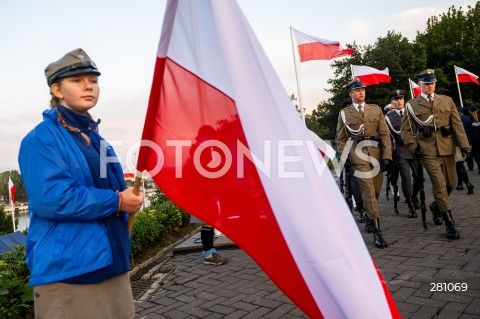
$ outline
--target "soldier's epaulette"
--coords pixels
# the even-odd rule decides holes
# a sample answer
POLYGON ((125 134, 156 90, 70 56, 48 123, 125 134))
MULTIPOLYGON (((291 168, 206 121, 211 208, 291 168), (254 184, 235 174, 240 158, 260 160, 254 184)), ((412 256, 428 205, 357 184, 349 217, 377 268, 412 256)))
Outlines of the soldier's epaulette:
POLYGON ((349 110, 349 107, 353 104, 349 104, 349 105, 343 108, 342 111, 347 111, 348 108, 349 110))
POLYGON ((376 104, 368 104, 371 106, 379 108, 381 110, 382 110, 380 106, 376 104))

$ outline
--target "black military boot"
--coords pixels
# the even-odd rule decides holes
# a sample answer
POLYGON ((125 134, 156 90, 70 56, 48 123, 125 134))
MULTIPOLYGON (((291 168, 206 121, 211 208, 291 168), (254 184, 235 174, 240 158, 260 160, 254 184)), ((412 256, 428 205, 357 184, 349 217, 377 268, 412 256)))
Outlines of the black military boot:
POLYGON ((458 239, 460 238, 459 233, 456 229, 455 226, 452 215, 451 216, 451 211, 446 211, 448 212, 442 212, 442 216, 445 222, 446 228, 446 235, 448 239, 452 239, 453 240, 458 239))
POLYGON ((415 208, 410 198, 406 198, 406 202, 409 208, 409 212, 408 217, 411 218, 416 218, 417 216, 415 208))
POLYGON ((382 248, 382 249, 387 247, 387 244, 383 237, 380 227, 379 219, 377 218, 372 221, 373 229, 374 240, 374 244, 376 248, 382 248))
POLYGON ((365 227, 364 227, 366 232, 368 233, 372 233, 373 231, 373 221, 368 217, 366 213, 365 214, 365 227))
POLYGON ((430 204, 430 210, 432 211, 433 217, 433 221, 435 225, 441 225, 442 223, 442 217, 439 211, 435 201, 430 204))
POLYGON ((468 191, 467 193, 468 195, 473 194, 474 185, 473 185, 469 182, 466 183, 468 191))

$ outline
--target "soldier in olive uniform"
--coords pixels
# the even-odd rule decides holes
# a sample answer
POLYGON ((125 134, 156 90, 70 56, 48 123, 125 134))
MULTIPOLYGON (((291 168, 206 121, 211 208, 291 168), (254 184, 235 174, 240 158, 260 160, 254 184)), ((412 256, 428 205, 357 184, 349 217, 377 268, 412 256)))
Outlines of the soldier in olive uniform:
POLYGON ((407 117, 403 119, 401 129, 402 139, 415 156, 420 158, 431 180, 433 193, 435 200, 430 206, 433 214, 433 222, 439 226, 444 219, 446 226, 446 234, 448 239, 459 239, 459 234, 455 227, 449 203, 448 196, 456 185, 455 152, 454 137, 457 141, 464 157, 470 153, 470 147, 456 106, 450 97, 434 93, 436 85, 436 78, 433 70, 428 69, 417 75, 422 94, 407 103, 406 108, 407 117))
POLYGON ((393 154, 395 170, 395 176, 392 176, 392 184, 396 186, 399 172, 402 180, 401 185, 402 191, 409 209, 409 218, 413 218, 417 217, 416 211, 414 205, 417 200, 414 197, 413 187, 411 175, 412 175, 411 168, 409 162, 410 161, 414 160, 413 154, 403 142, 401 138, 401 127, 402 119, 405 114, 404 101, 405 92, 402 90, 395 90, 389 94, 389 99, 394 107, 394 111, 387 113, 385 119, 389 128, 393 141, 393 154))
POLYGON ((349 83, 346 88, 353 103, 341 111, 339 116, 337 128, 337 149, 341 154, 344 149, 351 147, 348 154, 351 162, 356 171, 355 174, 360 185, 364 207, 367 213, 367 217, 365 229, 369 232, 373 232, 374 236, 374 245, 378 248, 385 248, 387 244, 384 239, 380 227, 378 202, 383 180, 383 175, 380 171, 380 162, 382 162, 382 170, 387 170, 392 162, 392 150, 390 136, 384 117, 382 110, 379 106, 365 103, 365 85, 360 81, 356 79, 349 83))

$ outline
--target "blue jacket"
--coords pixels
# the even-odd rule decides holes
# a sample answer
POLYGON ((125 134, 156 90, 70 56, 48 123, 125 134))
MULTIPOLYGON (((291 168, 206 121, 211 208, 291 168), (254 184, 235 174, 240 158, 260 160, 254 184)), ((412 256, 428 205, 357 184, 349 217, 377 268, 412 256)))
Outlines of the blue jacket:
MULTIPOLYGON (((19 154, 19 165, 29 201, 30 226, 27 238, 26 259, 31 275, 29 285, 34 286, 59 281, 87 273, 104 267, 112 263, 112 253, 105 227, 101 220, 117 211, 119 200, 114 190, 94 188, 91 174, 86 160, 70 134, 57 120, 56 109, 44 111, 44 120, 31 131, 22 141, 19 154)), ((109 145, 106 152, 109 159, 117 158, 113 150, 109 145)), ((125 222, 128 216, 124 212, 125 222)))

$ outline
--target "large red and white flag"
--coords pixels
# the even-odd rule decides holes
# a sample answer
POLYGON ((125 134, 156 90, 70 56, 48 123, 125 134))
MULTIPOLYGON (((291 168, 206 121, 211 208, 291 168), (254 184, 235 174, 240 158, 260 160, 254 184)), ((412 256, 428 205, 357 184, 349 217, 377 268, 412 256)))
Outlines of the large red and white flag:
POLYGON ((409 83, 410 87, 413 97, 414 98, 421 94, 421 89, 418 85, 418 84, 414 82, 410 79, 409 78, 409 83))
POLYGON ((479 77, 476 75, 462 68, 455 66, 455 70, 457 77, 459 83, 470 82, 477 83, 475 84, 480 85, 479 81, 478 80, 479 77))
POLYGON ((182 208, 221 231, 253 258, 279 288, 311 318, 401 318, 386 286, 372 260, 357 227, 333 177, 304 124, 296 112, 288 95, 236 2, 232 0, 169 0, 167 6, 157 56, 152 87, 137 167, 140 172, 146 169, 169 198, 182 208))
POLYGON ((388 68, 383 69, 385 70, 380 70, 370 67, 366 66, 352 65, 352 69, 354 77, 356 77, 366 86, 382 83, 390 83, 391 79, 388 68))
POLYGON ((304 33, 292 28, 295 36, 295 38, 298 48, 300 58, 300 62, 312 60, 329 60, 340 57, 349 55, 354 54, 353 50, 347 47, 343 46, 340 42, 336 41, 327 40, 312 36, 304 33))
POLYGON ((9 178, 8 184, 9 194, 12 202, 14 202, 15 198, 14 195, 16 191, 15 185, 13 183, 10 177, 9 178))

